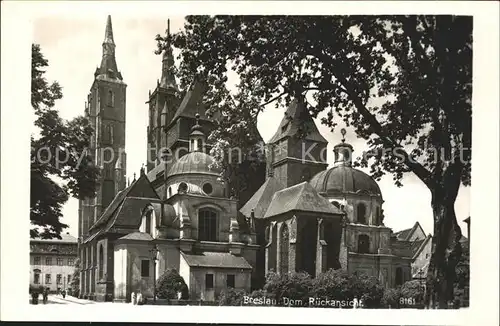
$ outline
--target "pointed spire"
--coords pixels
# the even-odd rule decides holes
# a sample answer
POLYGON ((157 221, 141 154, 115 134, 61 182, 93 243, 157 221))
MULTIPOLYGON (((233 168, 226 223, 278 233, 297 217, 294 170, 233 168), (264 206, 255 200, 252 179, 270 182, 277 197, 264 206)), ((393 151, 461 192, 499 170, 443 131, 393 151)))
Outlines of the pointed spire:
POLYGON ((133 176, 133 182, 137 181, 136 180, 136 174, 134 171, 133 176))
POLYGON ((175 64, 171 45, 170 22, 170 18, 167 21, 167 26, 166 35, 167 33, 165 50, 163 51, 162 60, 162 75, 160 85, 160 87, 170 89, 174 91, 178 91, 178 88, 173 70, 175 64))
POLYGON ((122 80, 121 74, 118 70, 116 62, 115 53, 115 45, 114 40, 111 20, 111 16, 108 15, 106 24, 104 40, 102 44, 103 51, 101 63, 100 67, 96 71, 95 76, 96 78, 100 76, 106 77, 106 78, 122 80))
POLYGON ((114 44, 113 32, 112 27, 111 17, 112 16, 108 15, 107 20, 105 34, 104 42, 102 43, 114 44))
POLYGON ((145 175, 145 168, 143 163, 140 170, 140 175, 143 176, 141 175, 145 175))

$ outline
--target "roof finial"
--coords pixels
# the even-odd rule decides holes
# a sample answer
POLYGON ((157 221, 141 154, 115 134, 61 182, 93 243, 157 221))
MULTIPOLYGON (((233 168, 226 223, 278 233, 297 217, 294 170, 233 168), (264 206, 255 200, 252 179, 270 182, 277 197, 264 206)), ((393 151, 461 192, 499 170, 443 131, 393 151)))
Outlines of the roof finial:
POLYGON ((196 125, 199 125, 200 114, 198 113, 197 112, 195 116, 196 120, 196 125))
POLYGON ((133 175, 134 177, 133 178, 133 182, 137 181, 136 180, 136 174, 134 171, 133 175))
POLYGON ((145 174, 145 169, 144 164, 141 165, 140 174, 141 176, 145 174))
POLYGON ((344 128, 342 128, 341 131, 340 131, 343 137, 341 141, 343 142, 341 143, 345 143, 345 141, 346 129, 344 128))

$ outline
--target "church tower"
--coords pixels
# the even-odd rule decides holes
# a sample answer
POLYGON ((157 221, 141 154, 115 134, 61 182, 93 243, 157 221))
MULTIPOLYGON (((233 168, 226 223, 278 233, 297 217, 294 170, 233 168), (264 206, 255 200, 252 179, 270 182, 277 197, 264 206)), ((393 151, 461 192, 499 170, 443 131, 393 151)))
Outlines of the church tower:
POLYGON ((326 160, 326 153, 327 141, 319 132, 313 119, 305 106, 304 99, 294 99, 288 108, 276 132, 267 145, 267 159, 268 163, 267 174, 267 178, 273 177, 277 179, 282 189, 310 180, 314 175, 326 169, 327 165, 326 160))
POLYGON ((167 147, 166 131, 169 124, 178 107, 180 95, 174 72, 175 67, 173 53, 170 41, 170 20, 167 21, 167 39, 166 46, 162 54, 162 68, 161 79, 157 81, 157 85, 155 90, 149 94, 149 123, 147 128, 148 150, 147 171, 149 172, 162 162, 162 153, 167 147))
POLYGON ((114 42, 111 16, 107 16, 104 40, 102 44, 102 56, 101 63, 94 73, 94 81, 91 87, 85 107, 85 115, 89 119, 94 130, 90 144, 90 152, 96 166, 100 168, 101 174, 98 180, 97 193, 96 198, 87 198, 79 201, 79 238, 85 237, 88 231, 119 191, 123 190, 126 186, 125 176, 126 166, 125 140, 126 102, 126 85, 116 63, 115 50, 116 46, 114 42))

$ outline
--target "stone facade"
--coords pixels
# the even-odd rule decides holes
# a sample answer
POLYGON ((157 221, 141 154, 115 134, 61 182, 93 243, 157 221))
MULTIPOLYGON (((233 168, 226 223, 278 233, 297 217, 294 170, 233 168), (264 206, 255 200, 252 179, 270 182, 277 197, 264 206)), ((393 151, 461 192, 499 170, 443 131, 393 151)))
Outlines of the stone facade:
POLYGON ((77 239, 68 234, 62 234, 62 239, 52 239, 48 240, 38 239, 32 239, 30 242, 30 285, 35 286, 42 286, 50 289, 51 292, 56 292, 59 290, 67 290, 71 289, 71 280, 75 269, 74 265, 77 258, 77 239))

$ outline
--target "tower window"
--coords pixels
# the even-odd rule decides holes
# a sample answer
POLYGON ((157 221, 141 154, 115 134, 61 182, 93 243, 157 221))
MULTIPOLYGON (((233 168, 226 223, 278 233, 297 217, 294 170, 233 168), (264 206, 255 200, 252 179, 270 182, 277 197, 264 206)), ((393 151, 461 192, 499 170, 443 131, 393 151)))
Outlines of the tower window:
POLYGON ((369 253, 369 249, 370 245, 369 236, 364 234, 358 236, 358 252, 361 253, 369 253))
POLYGON ((199 218, 199 240, 206 241, 217 241, 217 213, 210 209, 201 209, 198 216, 199 218))
POLYGON ((171 197, 172 195, 172 189, 170 186, 168 189, 168 196, 171 197))
POLYGON ((101 279, 103 278, 104 266, 104 255, 102 243, 99 248, 99 279, 101 279))
POLYGON ((114 100, 115 100, 113 91, 111 90, 108 91, 107 101, 107 105, 110 107, 114 107, 114 100))
POLYGON ((366 224, 366 207, 363 203, 359 203, 357 207, 357 222, 360 224, 366 224))
POLYGON ((281 234, 280 243, 280 271, 282 275, 287 274, 289 269, 288 270, 289 260, 289 231, 287 225, 284 223, 281 229, 280 236, 281 234))

